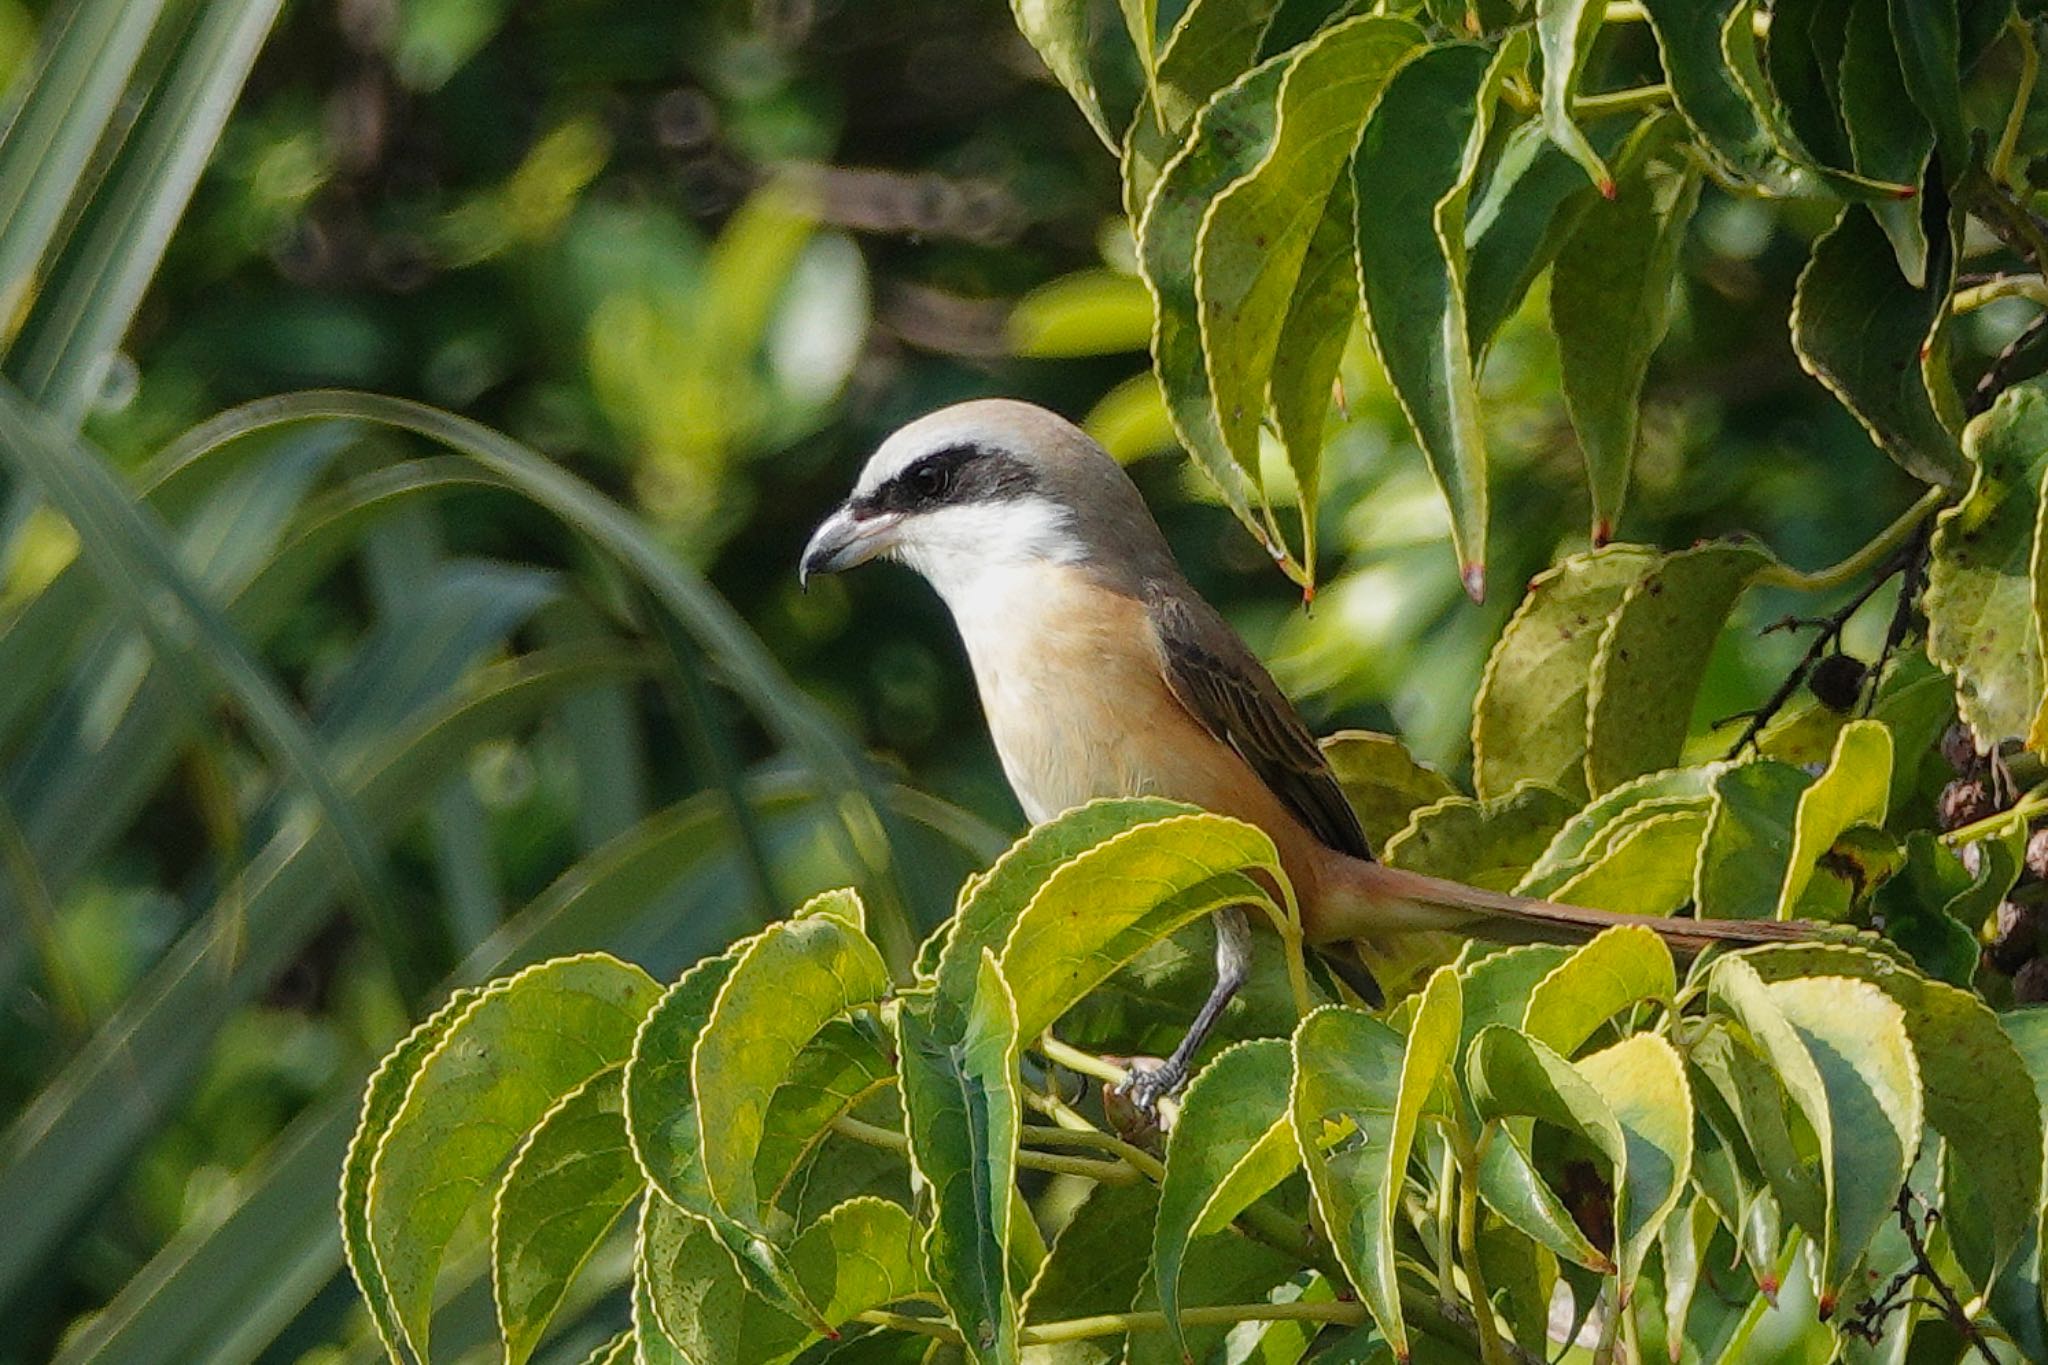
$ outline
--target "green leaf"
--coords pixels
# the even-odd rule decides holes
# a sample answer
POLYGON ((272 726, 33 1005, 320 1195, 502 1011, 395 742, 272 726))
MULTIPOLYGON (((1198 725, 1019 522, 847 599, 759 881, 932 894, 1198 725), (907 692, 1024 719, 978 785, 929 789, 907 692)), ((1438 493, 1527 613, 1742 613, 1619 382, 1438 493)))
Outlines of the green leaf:
POLYGON ((1732 605, 1753 576, 1772 561, 1765 551, 1746 543, 1713 542, 1667 555, 1627 589, 1599 642, 1588 691, 1586 777, 1589 790, 1597 794, 1677 762, 1709 657, 1732 605))
POLYGON ((1297 1030, 1293 1039, 1294 1083, 1290 1112, 1295 1136, 1325 1225, 1373 1319, 1399 1352, 1408 1340, 1396 1273, 1394 1225, 1410 1153, 1422 1113, 1442 1102, 1440 1092, 1457 1049, 1462 1008, 1458 976, 1448 968, 1435 972, 1424 989, 1405 1043, 1398 1035, 1355 1011, 1329 1007, 1312 1013, 1297 1030), (1325 1151, 1328 1125, 1342 1117, 1354 1127, 1325 1151))
POLYGON ((1483 593, 1487 513, 1486 463, 1464 299, 1464 208, 1479 150, 1483 147, 1499 76, 1519 45, 1512 38, 1495 59, 1480 45, 1452 44, 1429 48, 1394 73, 1367 121, 1351 170, 1358 211, 1357 250, 1368 335, 1451 510, 1453 544, 1466 590, 1476 597, 1483 593))
POLYGON ((1530 944, 1490 951, 1461 967, 1461 988, 1464 1006, 1460 1050, 1461 1056, 1482 1028, 1495 1023, 1519 1027, 1534 987, 1571 956, 1573 950, 1557 944, 1530 944))
POLYGON ((1548 894, 1565 903, 1628 914, 1669 915, 1681 908, 1691 897, 1697 860, 1707 821, 1705 810, 1677 808, 1629 823, 1586 865, 1548 894))
POLYGON ((622 1087, 627 1131, 641 1167, 655 1189, 679 1207, 703 1214, 713 1207, 703 1174, 691 1063, 696 1043, 744 942, 723 955, 702 959, 666 990, 646 1017, 625 1070, 622 1087))
POLYGON ((1371 847, 1383 849, 1387 841, 1403 828, 1416 810, 1458 793, 1452 782, 1433 766, 1416 761, 1398 737, 1368 731, 1345 730, 1321 740, 1321 749, 1359 819, 1371 847))
POLYGON ((1789 158, 1739 73, 1742 66, 1754 67, 1753 6, 1750 0, 1645 0, 1644 6, 1658 42, 1662 62, 1676 107, 1696 133, 1697 144, 1729 173, 1777 196, 1810 194, 1819 188, 1810 172, 1789 158))
POLYGON ((1960 16, 1955 0, 1888 0, 1889 20, 1905 89, 1931 126, 1950 175, 1958 174, 1969 161, 1969 127, 1963 110, 1960 16))
POLYGON ((1573 119, 1572 110, 1584 66, 1603 23, 1604 7, 1600 0, 1536 0, 1536 26, 1543 61, 1542 114, 1544 127, 1552 141, 1579 163, 1603 197, 1613 198, 1616 185, 1606 166, 1573 119))
POLYGON ((1905 949, 1923 972, 1966 989, 1974 981, 1981 955, 1978 933, 2014 886, 2022 866, 2022 832, 2016 830, 2006 838, 1975 841, 1977 870, 1973 875, 1954 851, 1931 830, 1914 830, 1907 838, 1904 872, 1879 888, 1875 909, 1887 939, 1905 949))
POLYGON ((973 984, 983 949, 999 950, 1017 919, 1051 874, 1074 857, 1139 824, 1190 813, 1193 807, 1156 798, 1093 800, 1035 826, 1006 850, 987 871, 970 878, 962 888, 957 909, 942 933, 926 941, 930 959, 919 962, 920 976, 945 982, 957 993, 973 984))
POLYGON ((1126 214, 1135 224, 1144 217, 1162 168, 1177 152, 1201 135, 1188 130, 1212 97, 1242 76, 1256 63, 1265 32, 1281 0, 1190 0, 1159 54, 1144 104, 1132 123, 1122 158, 1126 214))
POLYGON ((1286 1041, 1260 1038, 1222 1052, 1195 1077, 1183 1100, 1181 1112, 1168 1141, 1153 1238, 1153 1278, 1171 1337, 1184 1353, 1188 1347, 1179 1320, 1181 1267, 1191 1241, 1222 1230, 1241 1212, 1291 1173, 1301 1161, 1290 1120, 1291 1058, 1286 1041))
MULTIPOLYGON (((1277 97, 1276 123, 1270 149, 1257 167, 1216 195, 1198 237, 1194 269, 1203 353, 1222 438, 1239 465, 1250 473, 1259 468, 1259 435, 1279 344, 1313 236, 1360 129, 1393 72, 1421 41, 1421 31, 1406 20, 1370 14, 1333 24, 1292 52, 1277 97)), ((1305 525, 1314 519, 1313 489, 1303 489, 1302 514, 1305 525)))
POLYGON ((1474 783, 1481 798, 1500 796, 1525 781, 1537 782, 1572 796, 1585 797, 1585 766, 1588 730, 1586 702, 1592 668, 1606 625, 1627 592, 1657 560, 1653 553, 1637 546, 1617 545, 1570 557, 1537 576, 1491 652, 1475 705, 1473 727, 1474 783))
POLYGON ((1496 1128, 1480 1162, 1480 1196, 1501 1218, 1563 1259, 1602 1274, 1615 1274, 1616 1266, 1612 1258, 1589 1241, 1562 1202, 1538 1174, 1521 1137, 1509 1126, 1496 1128))
MULTIPOLYGON (((656 1197, 650 1200, 642 1223, 636 1292, 644 1293, 646 1309, 661 1338, 686 1365, 785 1365, 823 1335, 750 1292, 718 1234, 709 1225, 656 1197)), ((921 1265, 916 1223, 900 1205, 868 1197, 838 1204, 796 1238, 788 1254, 803 1295, 819 1307, 822 1322, 836 1329, 862 1312, 906 1299, 929 1297, 932 1291, 921 1265)))
POLYGON ((1034 358, 1060 358, 1121 353, 1146 349, 1153 326, 1151 297, 1141 281, 1128 274, 1100 267, 1063 275, 1025 294, 1011 309, 1004 328, 1013 354, 1034 358))
POLYGON ((1809 1229, 1821 1246, 1821 1301, 1824 1312, 1834 1303, 1868 1242, 1890 1215, 1897 1192, 1920 1144, 1923 1086, 1900 1006, 1876 985, 1844 977, 1821 977, 1765 983, 1740 956, 1718 962, 1709 978, 1711 997, 1740 1021, 1768 1059, 1819 1142, 1826 1207, 1824 1227, 1809 1229))
POLYGON ((1635 1034, 1576 1063, 1579 1071, 1610 1108, 1621 1129, 1627 1149, 1626 1172, 1616 1191, 1616 1229, 1618 1270, 1625 1287, 1634 1280, 1689 1180, 1693 1122, 1692 1106, 1681 1059, 1670 1043, 1658 1033, 1635 1034))
POLYGON ((581 1269, 620 1217, 647 1187, 624 1132, 620 1068, 603 1070, 561 1099, 526 1137, 505 1176, 492 1208, 492 1286, 508 1365, 519 1365, 532 1354, 581 1269))
POLYGON ((1359 318, 1354 249, 1356 208, 1350 178, 1339 175, 1314 230, 1275 350, 1271 376, 1272 424, 1293 475, 1300 515, 1301 560, 1312 584, 1316 578, 1318 549, 1316 508, 1320 499, 1322 453, 1342 359, 1359 318))
POLYGON ((1931 270, 1927 288, 1915 289, 1897 270, 1883 267, 1892 257, 1890 244, 1869 209, 1851 204, 1830 230, 1818 239, 1795 292, 1792 317, 1793 343, 1801 363, 1851 410, 1881 449, 1916 479, 1948 488, 1961 483, 1967 470, 1956 441, 1939 414, 1922 369, 1922 356, 1946 308, 1947 283, 1931 270))
POLYGON ((1881 722, 1860 719, 1842 727, 1829 766, 1800 794, 1794 826, 1793 845, 1775 911, 1777 919, 1792 918, 1814 876, 1819 861, 1845 832, 1858 825, 1882 826, 1886 817, 1892 771, 1892 742, 1890 732, 1881 722))
POLYGON ((1573 952, 1532 989, 1521 1024, 1524 1033, 1569 1058, 1609 1020, 1640 1002, 1656 1002, 1670 1009, 1677 989, 1671 953, 1653 931, 1640 926, 1618 926, 1606 930, 1573 952))
POLYGON ((1713 780, 1713 800, 1699 854, 1694 894, 1700 917, 1719 919, 1774 919, 1787 882, 1793 851, 1794 829, 1803 794, 1814 780, 1800 768, 1774 760, 1762 759, 1723 768, 1713 780))
MULTIPOLYGON (((1924 182, 1934 142, 1933 130, 1908 97, 1888 17, 1888 0, 1852 0, 1841 59, 1839 99, 1855 172, 1875 180, 1918 186, 1924 182)), ((1917 200, 1880 199, 1872 201, 1871 210, 1890 241, 1902 276, 1916 289, 1925 287, 1929 245, 1921 219, 1921 202, 1917 200)))
POLYGON ((754 1163, 755 1186, 765 1202, 777 1198, 833 1121, 894 1081, 894 1064, 866 1024, 848 1018, 829 1021, 805 1046, 791 1064, 786 1078, 774 1093, 763 1122, 762 1136, 754 1163))
MULTIPOLYGON (((1534 281, 1551 262, 1585 210, 1598 197, 1579 166, 1550 139, 1540 120, 1519 124, 1509 131, 1477 200, 1470 207, 1465 226, 1467 327, 1472 349, 1482 356, 1497 332, 1520 305, 1534 281)), ((1612 117, 1596 125, 1589 135, 1598 156, 1609 157, 1620 144, 1627 121, 1612 117)))
POLYGON ((1636 451, 1638 417, 1651 356, 1665 335, 1679 253, 1699 194, 1699 175, 1685 162, 1676 170, 1657 160, 1680 136, 1681 126, 1674 117, 1645 120, 1623 149, 1609 200, 1587 206, 1561 247, 1552 274, 1550 313, 1558 343, 1562 392, 1587 465, 1596 546, 1610 540, 1621 512, 1636 451))
POLYGON ((1392 1254, 1392 1223, 1407 1164, 1408 1144, 1400 1144, 1399 1162, 1392 1161, 1398 1131, 1404 1046, 1401 1035, 1360 1011, 1334 1005, 1317 1010, 1302 1021, 1292 1040, 1293 1084, 1289 1113, 1296 1141, 1322 1221, 1349 1275, 1382 1331, 1397 1344, 1405 1339, 1392 1254))
POLYGON ((1270 537, 1253 510, 1254 499, 1262 497, 1257 470, 1239 464, 1222 436, 1203 354, 1196 278, 1191 267, 1208 210, 1218 195, 1260 163, 1273 144, 1278 118, 1278 94, 1287 69, 1284 59, 1275 59, 1246 72, 1201 111, 1182 150, 1167 162, 1137 221, 1138 259, 1142 276, 1154 293, 1156 320, 1152 343, 1154 367, 1176 435, 1240 520, 1262 543, 1270 537))
POLYGON ((1980 751, 1988 751, 2008 736, 2025 736, 2037 749, 2048 743, 2042 700, 2048 674, 2044 674, 2042 628, 2036 606, 2048 574, 2036 576, 2033 568, 2044 560, 2042 528, 2048 495, 2048 388, 2031 382, 2009 388, 1965 430, 1965 446, 1973 471, 1968 495, 1939 515, 1932 541, 1926 597, 1929 656, 1955 680, 1959 713, 1975 734, 1980 751))
MULTIPOLYGON (((1159 1193, 1149 1181, 1126 1184, 1096 1183, 1060 1230, 1023 1299, 1022 1316, 1029 1322, 1055 1321, 1129 1311, 1151 1264, 1152 1240, 1137 1234, 1153 1224, 1159 1193)), ((1110 1365, 1123 1359, 1124 1338, 1107 1337, 1032 1349, 1032 1365, 1110 1365)))
POLYGON ((998 959, 1004 979, 1013 983, 1019 1036, 1035 1039, 1073 1005, 1153 942, 1215 911, 1233 906, 1262 906, 1280 913, 1258 875, 1285 889, 1285 876, 1270 837, 1253 825, 1204 811, 1166 817, 1108 838, 1055 869, 1017 917, 998 959))
POLYGON ((1089 0, 1011 0, 1011 8, 1019 29, 1058 82, 1069 92, 1098 136, 1114 151, 1118 145, 1118 128, 1113 128, 1089 65, 1089 0))
POLYGON ((881 998, 891 986, 886 964, 858 926, 859 902, 850 892, 831 892, 814 899, 794 918, 774 924, 740 948, 694 1045, 691 1062, 701 1163, 707 1192, 715 1206, 741 1226, 763 1233, 764 1195, 755 1185, 754 1170, 772 1099, 806 1045, 830 1021, 881 998))
POLYGON ((1987 1192, 1996 1192, 1987 1202, 1995 1258, 2002 1263, 2019 1246, 2035 1220, 2042 1183, 2043 1116, 2038 1105, 2014 1102, 2014 1096, 2026 1096, 2032 1084, 2026 1061, 1993 1012, 1971 991, 1928 979, 1878 953, 1850 944, 1787 944, 1752 950, 1742 957, 1766 984, 1827 975, 1850 977, 1873 984, 1899 1006, 1914 1055, 1931 1062, 1920 1069, 1926 1119, 1987 1192))
POLYGON ((1015 1358, 1018 1314, 1007 1271, 1021 1105, 1016 1071, 1019 1052, 1018 1014, 1009 986, 992 955, 984 953, 972 999, 956 1007, 942 996, 928 1001, 905 999, 897 1019, 905 1123, 913 1167, 931 1191, 933 1214, 923 1245, 932 1280, 965 1340, 970 1360, 1005 1362, 1015 1358))
POLYGON ((1515 889, 1520 894, 1544 895, 1595 859, 1605 841, 1644 815, 1705 806, 1715 778, 1725 765, 1713 764, 1696 767, 1664 770, 1623 783, 1593 800, 1561 828, 1515 889))
POLYGON ((1383 857, 1390 865, 1455 880, 1488 890, 1511 890, 1574 811, 1574 802, 1552 789, 1526 781, 1509 793, 1483 801, 1451 796, 1415 812, 1411 822, 1383 847, 1383 857))
POLYGON ((381 1061, 365 1089, 359 1120, 350 1140, 342 1171, 340 1204, 344 1253, 379 1337, 389 1355, 399 1360, 403 1335, 394 1298, 377 1259, 369 1223, 369 1192, 374 1160, 382 1140, 426 1058, 434 1052, 457 1019, 465 1014, 479 992, 473 988, 455 991, 441 1008, 417 1026, 381 1061))
POLYGON ((390 1290, 395 1320, 417 1356, 426 1360, 436 1273, 458 1227, 524 1137, 562 1097, 628 1055, 641 1020, 660 992, 644 972, 606 955, 592 954, 545 963, 490 985, 472 1001, 424 1058, 374 1154, 368 1190, 367 1219, 370 1247, 390 1290))

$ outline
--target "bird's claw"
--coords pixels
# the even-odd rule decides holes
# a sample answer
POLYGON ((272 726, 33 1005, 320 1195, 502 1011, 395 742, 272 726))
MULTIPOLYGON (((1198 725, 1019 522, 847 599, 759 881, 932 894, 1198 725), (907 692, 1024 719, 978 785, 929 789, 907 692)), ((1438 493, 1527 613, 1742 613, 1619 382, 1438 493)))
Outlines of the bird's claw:
POLYGON ((1126 1079, 1111 1092, 1124 1102, 1149 1128, 1162 1129, 1160 1105, 1180 1090, 1187 1080, 1186 1066, 1171 1059, 1137 1058, 1131 1060, 1126 1079))

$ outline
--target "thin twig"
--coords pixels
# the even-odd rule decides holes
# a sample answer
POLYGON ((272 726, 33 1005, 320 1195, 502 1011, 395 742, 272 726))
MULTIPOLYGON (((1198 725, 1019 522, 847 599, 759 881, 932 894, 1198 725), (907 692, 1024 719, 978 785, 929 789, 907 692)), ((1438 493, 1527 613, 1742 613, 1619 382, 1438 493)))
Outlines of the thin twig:
MULTIPOLYGON (((1918 1220, 1912 1208, 1913 1195, 1909 1185, 1902 1188, 1894 1206, 1900 1225, 1914 1255, 1916 1272, 1925 1279, 1939 1297, 1939 1306, 1954 1328, 1991 1365, 2000 1365, 1997 1357, 1953 1290, 1940 1275, 1929 1258, 1918 1220)), ((1932 1222, 1938 1211, 1929 1208, 1929 1217, 1932 1222)))

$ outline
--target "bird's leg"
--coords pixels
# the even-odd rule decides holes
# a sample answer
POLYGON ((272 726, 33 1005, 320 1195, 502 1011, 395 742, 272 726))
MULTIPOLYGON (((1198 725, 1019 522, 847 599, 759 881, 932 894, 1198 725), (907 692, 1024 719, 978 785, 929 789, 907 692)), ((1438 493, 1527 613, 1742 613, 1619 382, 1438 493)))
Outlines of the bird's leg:
POLYGON ((1189 1077, 1192 1060, 1230 1000, 1248 978, 1251 961, 1251 929, 1243 909, 1234 907, 1217 912, 1212 919, 1216 933, 1216 981, 1186 1034, 1161 1066, 1133 1072, 1122 1091, 1134 1106, 1149 1116, 1155 1115, 1158 1100, 1178 1091, 1189 1077))

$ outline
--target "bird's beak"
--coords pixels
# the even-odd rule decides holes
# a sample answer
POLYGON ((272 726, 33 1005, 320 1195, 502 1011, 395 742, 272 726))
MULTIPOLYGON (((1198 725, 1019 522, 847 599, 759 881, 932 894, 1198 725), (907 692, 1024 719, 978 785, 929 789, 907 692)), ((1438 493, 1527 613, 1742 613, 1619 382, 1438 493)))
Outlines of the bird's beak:
POLYGON ((893 543, 893 532, 900 518, 890 513, 855 514, 848 506, 842 505, 817 528, 804 551, 799 565, 799 578, 801 586, 814 574, 838 572, 858 566, 887 551, 893 543))

